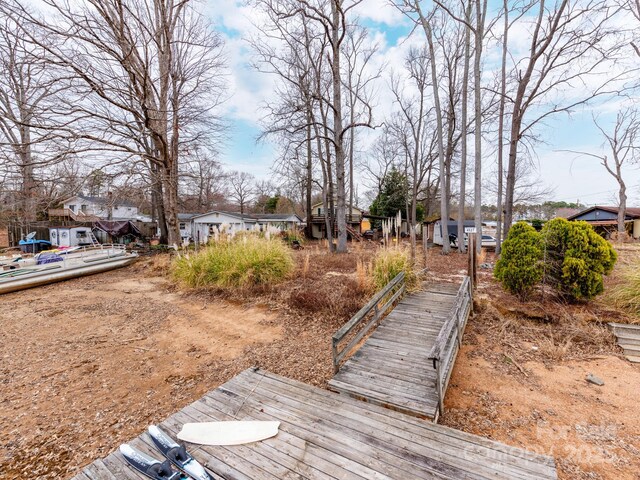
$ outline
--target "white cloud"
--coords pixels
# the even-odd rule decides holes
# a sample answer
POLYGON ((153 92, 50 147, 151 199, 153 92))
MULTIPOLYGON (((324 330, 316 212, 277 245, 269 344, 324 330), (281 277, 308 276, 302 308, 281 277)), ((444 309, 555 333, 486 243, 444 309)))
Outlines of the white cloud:
POLYGON ((354 12, 363 19, 367 19, 377 23, 393 26, 397 26, 406 23, 407 19, 397 8, 390 4, 389 0, 365 0, 354 8, 354 12))

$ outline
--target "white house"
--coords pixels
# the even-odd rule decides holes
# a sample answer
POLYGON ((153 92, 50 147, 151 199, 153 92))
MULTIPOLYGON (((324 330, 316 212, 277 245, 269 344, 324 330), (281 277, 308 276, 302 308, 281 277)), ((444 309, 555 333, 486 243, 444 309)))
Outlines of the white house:
POLYGON ((152 220, 146 215, 139 213, 137 206, 126 200, 122 200, 110 195, 106 197, 98 197, 79 195, 63 200, 63 209, 72 217, 80 220, 83 216, 96 217, 103 220, 138 220, 147 222, 152 220))
POLYGON ((188 240, 193 237, 192 225, 193 227, 192 219, 201 214, 193 213, 178 213, 178 219, 181 238, 184 240, 188 240))
POLYGON ((300 218, 294 214, 242 214, 234 212, 215 211, 197 215, 187 214, 179 214, 180 228, 182 238, 190 238, 200 243, 206 243, 216 230, 219 231, 223 228, 228 232, 248 231, 258 226, 261 230, 269 226, 277 228, 282 231, 297 228, 302 222, 300 218))

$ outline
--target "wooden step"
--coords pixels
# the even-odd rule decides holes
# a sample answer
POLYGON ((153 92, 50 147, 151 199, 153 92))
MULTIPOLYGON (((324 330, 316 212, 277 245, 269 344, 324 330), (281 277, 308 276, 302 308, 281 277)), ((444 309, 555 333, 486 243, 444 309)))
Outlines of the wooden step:
POLYGON ((620 345, 624 344, 631 345, 636 345, 640 347, 640 336, 630 335, 617 335, 617 343, 620 345))

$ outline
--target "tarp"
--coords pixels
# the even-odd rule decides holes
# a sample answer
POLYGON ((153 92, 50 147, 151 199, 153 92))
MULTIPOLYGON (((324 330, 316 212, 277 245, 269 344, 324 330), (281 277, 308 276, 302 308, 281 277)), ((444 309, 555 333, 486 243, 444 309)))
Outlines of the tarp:
POLYGON ((59 262, 63 261, 63 258, 55 253, 42 253, 38 256, 37 261, 37 265, 41 265, 46 264, 59 262))
POLYGON ((120 237, 129 234, 136 236, 142 236, 140 230, 130 221, 99 221, 95 223, 96 227, 104 231, 108 234, 113 237, 120 237))

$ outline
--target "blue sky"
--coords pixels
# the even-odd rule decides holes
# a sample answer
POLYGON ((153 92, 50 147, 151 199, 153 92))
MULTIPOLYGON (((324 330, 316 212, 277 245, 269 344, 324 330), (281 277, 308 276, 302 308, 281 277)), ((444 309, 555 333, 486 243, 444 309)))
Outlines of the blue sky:
MULTIPOLYGON (((262 179, 270 179, 275 148, 268 143, 255 144, 260 133, 259 120, 261 116, 260 105, 273 94, 273 78, 256 71, 250 66, 251 51, 245 39, 255 33, 251 23, 259 21, 258 13, 242 2, 234 0, 209 0, 207 10, 226 37, 230 72, 230 99, 227 103, 225 115, 231 124, 230 137, 221 159, 227 169, 247 171, 262 179)), ((593 107, 581 107, 570 115, 560 114, 535 131, 545 141, 535 146, 535 157, 540 183, 554 191, 550 198, 568 201, 579 200, 586 204, 614 204, 618 185, 593 158, 579 156, 561 150, 577 150, 606 155, 602 146, 603 140, 592 122, 594 112, 605 127, 614 117, 614 110, 621 101, 593 107)), ((417 29, 409 41, 403 41, 411 30, 411 24, 383 0, 365 0, 358 12, 372 37, 377 38, 381 47, 378 54, 391 68, 401 68, 402 54, 409 44, 424 41, 423 33, 417 29)), ((626 172, 630 204, 640 206, 640 169, 634 167, 626 172)), ((383 86, 379 91, 379 119, 392 105, 387 92, 383 86)), ((484 171, 489 174, 491 159, 486 157, 484 171)), ((359 193, 365 189, 361 185, 359 193)))

